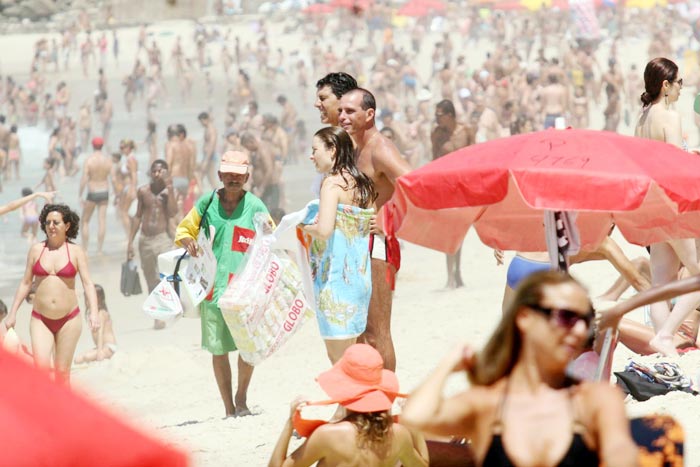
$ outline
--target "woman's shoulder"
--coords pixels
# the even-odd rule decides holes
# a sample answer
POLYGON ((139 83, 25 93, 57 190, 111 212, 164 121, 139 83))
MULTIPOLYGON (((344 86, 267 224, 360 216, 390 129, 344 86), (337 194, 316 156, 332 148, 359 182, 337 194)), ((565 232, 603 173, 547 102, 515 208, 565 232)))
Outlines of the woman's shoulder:
POLYGON ((354 442, 357 432, 353 424, 347 421, 341 421, 333 423, 327 423, 320 426, 314 430, 308 441, 325 443, 338 441, 339 442, 354 442))
POLYGON ((622 393, 617 387, 613 386, 606 382, 583 381, 571 387, 572 394, 576 397, 580 399, 581 403, 586 405, 593 409, 597 406, 600 406, 600 402, 612 399, 622 400, 622 393))

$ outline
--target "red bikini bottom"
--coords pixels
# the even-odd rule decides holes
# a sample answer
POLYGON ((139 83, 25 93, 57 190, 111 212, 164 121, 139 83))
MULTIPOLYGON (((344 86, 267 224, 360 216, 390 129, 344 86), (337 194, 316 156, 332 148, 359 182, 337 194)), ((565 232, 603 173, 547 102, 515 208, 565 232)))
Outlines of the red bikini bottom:
POLYGON ((42 321, 49 330, 55 335, 59 332, 66 322, 76 317, 80 313, 79 307, 76 307, 73 311, 61 318, 57 319, 52 319, 46 317, 34 310, 32 310, 32 317, 36 318, 42 321))

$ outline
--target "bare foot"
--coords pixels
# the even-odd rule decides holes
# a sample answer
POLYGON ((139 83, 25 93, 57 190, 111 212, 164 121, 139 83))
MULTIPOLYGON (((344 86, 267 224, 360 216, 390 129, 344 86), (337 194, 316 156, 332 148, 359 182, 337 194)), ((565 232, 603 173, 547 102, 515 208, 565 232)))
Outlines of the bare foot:
POLYGON ((154 324, 153 329, 156 330, 160 330, 165 328, 166 326, 166 322, 161 320, 156 320, 158 319, 154 320, 154 324))
POLYGON ((245 398, 240 398, 236 397, 235 404, 235 416, 239 417, 248 416, 252 415, 252 413, 247 406, 247 402, 245 398))
POLYGON ((667 357, 678 357, 679 355, 674 344, 672 336, 662 336, 657 334, 655 337, 650 340, 649 344, 651 348, 658 352, 667 357))

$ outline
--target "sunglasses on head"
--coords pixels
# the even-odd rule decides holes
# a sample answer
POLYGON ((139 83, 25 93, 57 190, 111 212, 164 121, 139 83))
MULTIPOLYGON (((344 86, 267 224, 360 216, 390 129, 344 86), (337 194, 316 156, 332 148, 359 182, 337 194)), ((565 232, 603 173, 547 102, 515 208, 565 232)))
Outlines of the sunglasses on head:
POLYGON ((587 314, 583 315, 575 311, 564 309, 544 307, 540 305, 528 305, 528 307, 543 314, 551 319, 559 327, 567 329, 572 329, 581 320, 589 330, 595 315, 592 308, 587 314))

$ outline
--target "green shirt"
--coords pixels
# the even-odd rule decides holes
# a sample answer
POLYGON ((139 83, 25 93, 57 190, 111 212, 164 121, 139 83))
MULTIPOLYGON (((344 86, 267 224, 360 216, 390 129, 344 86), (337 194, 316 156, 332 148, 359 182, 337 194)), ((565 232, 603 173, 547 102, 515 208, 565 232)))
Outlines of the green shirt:
MULTIPOLYGON (((217 271, 213 290, 206 299, 216 304, 225 291, 231 279, 237 272, 248 248, 252 243, 255 236, 254 215, 259 212, 269 214, 268 210, 262 201, 254 195, 247 191, 230 217, 221 206, 218 191, 206 212, 206 218, 202 228, 208 229, 208 225, 215 226, 215 235, 212 247, 214 255, 217 260, 217 271)), ((201 218, 208 203, 211 198, 210 192, 200 197, 193 208, 201 218)))

